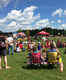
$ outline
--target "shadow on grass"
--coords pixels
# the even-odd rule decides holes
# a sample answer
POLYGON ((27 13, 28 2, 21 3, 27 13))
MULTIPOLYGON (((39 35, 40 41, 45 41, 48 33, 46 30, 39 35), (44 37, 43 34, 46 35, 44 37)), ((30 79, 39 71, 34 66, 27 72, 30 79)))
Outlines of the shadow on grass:
POLYGON ((56 66, 52 65, 26 65, 21 67, 24 69, 29 69, 27 70, 36 69, 36 70, 39 69, 48 69, 48 70, 52 69, 57 68, 56 66))

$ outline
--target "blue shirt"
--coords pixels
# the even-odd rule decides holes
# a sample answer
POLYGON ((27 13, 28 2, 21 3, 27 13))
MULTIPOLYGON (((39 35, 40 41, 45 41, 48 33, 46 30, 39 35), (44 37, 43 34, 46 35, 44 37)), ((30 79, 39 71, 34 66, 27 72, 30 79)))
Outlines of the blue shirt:
POLYGON ((49 49, 48 52, 56 52, 56 49, 49 49))

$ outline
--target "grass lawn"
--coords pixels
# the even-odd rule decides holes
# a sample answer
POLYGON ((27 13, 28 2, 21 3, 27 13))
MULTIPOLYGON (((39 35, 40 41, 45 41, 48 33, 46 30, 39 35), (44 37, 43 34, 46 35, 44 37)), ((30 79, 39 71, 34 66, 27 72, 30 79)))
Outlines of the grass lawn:
MULTIPOLYGON (((10 57, 8 54, 8 63, 12 68, 8 70, 3 69, 1 70, 0 71, 0 80, 66 80, 66 66, 65 68, 66 64, 65 60, 66 62, 66 55, 63 54, 64 68, 64 72, 62 73, 59 72, 59 68, 55 69, 56 68, 52 69, 43 68, 33 69, 27 69, 26 66, 27 66, 26 61, 26 55, 22 55, 24 54, 22 53, 18 54, 14 54, 14 56, 10 55, 10 57)), ((3 63, 2 64, 3 66, 3 63)))
MULTIPOLYGON (((8 56, 10 55, 6 56, 8 57, 8 65, 12 67, 11 69, 7 70, 4 69, 0 70, 0 80, 66 80, 66 54, 64 54, 64 49, 61 48, 60 50, 62 53, 64 65, 64 72, 62 73, 60 73, 59 68, 55 69, 57 68, 52 69, 48 69, 43 67, 42 68, 34 69, 27 69, 26 65, 27 66, 26 62, 27 60, 26 59, 27 52, 26 50, 25 54, 24 56, 23 52, 19 54, 15 53, 13 57, 12 55, 8 56)), ((3 66, 3 63, 2 64, 3 66)))

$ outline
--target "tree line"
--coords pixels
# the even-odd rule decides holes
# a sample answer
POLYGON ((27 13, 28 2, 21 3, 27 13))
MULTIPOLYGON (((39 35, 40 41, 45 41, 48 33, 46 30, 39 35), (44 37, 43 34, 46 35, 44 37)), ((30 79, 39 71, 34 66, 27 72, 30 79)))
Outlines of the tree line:
MULTIPOLYGON (((50 33, 50 35, 56 36, 54 35, 62 36, 60 35, 66 36, 66 30, 62 29, 64 30, 58 29, 46 28, 44 28, 40 30, 39 29, 33 30, 22 30, 20 29, 16 32, 24 32, 28 37, 28 35, 33 36, 37 34, 37 33, 41 31, 45 31, 49 33, 50 33)), ((4 33, 1 31, 0 30, 0 34, 6 34, 4 35, 12 34, 12 32, 6 33, 4 31, 4 33)))

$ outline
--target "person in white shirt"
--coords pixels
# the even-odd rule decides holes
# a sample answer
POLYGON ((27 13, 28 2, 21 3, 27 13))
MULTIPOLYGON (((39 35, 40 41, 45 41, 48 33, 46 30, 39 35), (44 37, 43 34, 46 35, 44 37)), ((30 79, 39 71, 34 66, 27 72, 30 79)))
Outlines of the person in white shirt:
POLYGON ((8 46, 8 50, 9 56, 11 52, 12 52, 12 55, 14 55, 14 43, 13 36, 12 38, 11 36, 7 38, 8 46), (12 50, 12 51, 11 51, 11 50, 12 50))

